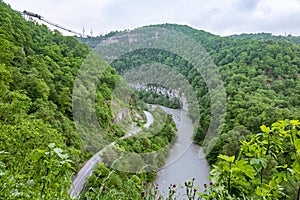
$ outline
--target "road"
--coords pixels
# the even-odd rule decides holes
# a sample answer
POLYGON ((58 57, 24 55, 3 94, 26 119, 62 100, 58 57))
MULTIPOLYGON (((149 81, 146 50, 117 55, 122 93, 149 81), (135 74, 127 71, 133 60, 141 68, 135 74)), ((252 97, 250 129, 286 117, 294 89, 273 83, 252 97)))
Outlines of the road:
MULTIPOLYGON (((105 150, 107 148, 104 148, 98 152, 86 162, 84 166, 82 167, 73 180, 72 183, 71 187, 69 191, 70 198, 74 198, 80 195, 80 194, 84 188, 84 186, 88 177, 91 176, 94 168, 98 163, 103 161, 102 157, 101 159, 101 155, 105 150)), ((148 127, 153 123, 154 119, 152 114, 150 112, 144 111, 145 114, 147 119, 147 123, 143 126, 146 128, 150 128, 148 127)), ((138 128, 133 129, 120 139, 123 139, 131 136, 135 134, 136 134, 142 130, 140 127, 136 127, 138 128)), ((114 141, 113 143, 109 144, 108 146, 116 145, 114 141)))

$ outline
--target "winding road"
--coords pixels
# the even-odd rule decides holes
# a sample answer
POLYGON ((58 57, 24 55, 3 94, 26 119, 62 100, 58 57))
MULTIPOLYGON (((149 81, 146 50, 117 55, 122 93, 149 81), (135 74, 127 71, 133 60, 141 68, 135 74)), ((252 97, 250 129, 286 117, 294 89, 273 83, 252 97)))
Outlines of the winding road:
MULTIPOLYGON (((106 148, 104 148, 98 152, 85 163, 85 164, 80 170, 77 174, 75 178, 73 179, 71 187, 69 191, 70 198, 74 198, 80 195, 80 194, 84 188, 87 178, 92 175, 92 173, 95 167, 98 163, 104 161, 101 157, 102 153, 104 152, 106 148)), ((147 119, 147 123, 145 125, 144 123, 144 128, 149 128, 149 127, 154 121, 153 115, 150 112, 144 111, 145 114, 147 119)), ((136 127, 138 128, 133 129, 120 139, 123 139, 131 136, 135 134, 136 134, 142 130, 140 127, 136 127)), ((107 146, 111 146, 116 144, 114 142, 107 146)))

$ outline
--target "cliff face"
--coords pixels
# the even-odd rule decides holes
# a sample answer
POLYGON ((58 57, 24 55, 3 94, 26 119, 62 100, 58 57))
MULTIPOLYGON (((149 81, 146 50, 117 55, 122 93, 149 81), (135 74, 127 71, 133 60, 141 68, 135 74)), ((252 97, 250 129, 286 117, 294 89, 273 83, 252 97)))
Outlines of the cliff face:
POLYGON ((130 110, 127 108, 123 108, 125 109, 121 109, 118 113, 117 116, 113 119, 113 123, 119 123, 123 120, 125 119, 129 119, 131 118, 130 114, 130 110))

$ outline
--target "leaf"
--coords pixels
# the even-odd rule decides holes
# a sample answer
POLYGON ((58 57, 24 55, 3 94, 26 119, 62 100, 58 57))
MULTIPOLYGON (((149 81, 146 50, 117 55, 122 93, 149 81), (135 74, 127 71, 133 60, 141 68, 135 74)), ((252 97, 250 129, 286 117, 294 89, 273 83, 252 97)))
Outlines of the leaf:
POLYGON ((8 152, 2 151, 0 151, 0 154, 8 154, 8 152))
POLYGON ((254 179, 255 170, 254 169, 251 165, 249 165, 247 161, 244 160, 240 160, 236 162, 236 167, 241 171, 247 176, 252 179, 254 179))
MULTIPOLYGON (((263 167, 265 169, 267 166, 267 159, 263 158, 251 158, 250 161, 250 165, 259 166, 263 167)), ((259 168, 258 170, 260 170, 259 168)))
POLYGON ((264 125, 260 126, 261 130, 265 133, 269 133, 270 132, 270 128, 264 125))
POLYGON ((299 120, 290 120, 291 125, 295 126, 300 125, 300 124, 299 120))
POLYGON ((63 152, 63 150, 59 148, 54 148, 53 151, 62 159, 67 159, 68 157, 68 155, 66 154, 62 154, 63 152))
POLYGON ((276 188, 277 184, 278 183, 276 183, 272 180, 270 180, 269 183, 270 188, 276 188))
POLYGON ((55 143, 51 143, 47 146, 52 149, 55 147, 55 143))
MULTIPOLYGON (((277 173, 279 174, 276 174, 275 182, 278 184, 280 184, 282 182, 283 178, 283 174, 281 173, 277 173)), ((273 175, 273 177, 274 177, 274 176, 273 175)))
POLYGON ((298 160, 294 161, 292 165, 292 169, 297 173, 300 174, 300 165, 298 161, 296 161, 298 160))
POLYGON ((295 147, 298 153, 299 151, 300 153, 300 139, 296 139, 294 143, 295 147))
POLYGON ((250 161, 250 165, 259 165, 259 159, 257 158, 251 158, 250 161))
POLYGON ((33 161, 36 162, 42 157, 45 152, 45 150, 39 149, 37 149, 32 157, 33 161))
POLYGON ((256 195, 258 196, 262 196, 262 194, 261 190, 259 186, 258 185, 255 191, 256 195))
POLYGON ((276 128, 275 127, 280 129, 284 129, 286 127, 287 123, 285 120, 279 120, 279 121, 272 124, 272 127, 276 128))
POLYGON ((235 159, 235 156, 229 156, 231 157, 224 155, 221 154, 217 157, 220 158, 230 163, 233 163, 235 159))
POLYGON ((284 181, 288 181, 287 173, 284 173, 283 176, 284 181))
POLYGON ((222 169, 220 169, 220 167, 216 165, 213 165, 213 169, 210 171, 211 177, 211 181, 213 182, 217 182, 215 183, 219 182, 220 179, 222 175, 222 169))
POLYGON ((262 199, 266 199, 265 196, 268 196, 266 195, 270 194, 271 189, 269 185, 263 184, 259 187, 258 185, 257 187, 255 191, 255 193, 259 196, 264 198, 262 199))

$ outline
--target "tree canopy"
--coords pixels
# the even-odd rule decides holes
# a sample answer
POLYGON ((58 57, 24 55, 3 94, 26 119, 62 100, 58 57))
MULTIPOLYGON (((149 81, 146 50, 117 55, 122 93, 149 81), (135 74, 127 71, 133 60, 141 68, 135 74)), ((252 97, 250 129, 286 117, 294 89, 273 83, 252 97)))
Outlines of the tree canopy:
MULTIPOLYGON (((216 65, 220 73, 226 89, 226 114, 220 137, 216 138, 216 145, 207 154, 207 159, 212 166, 211 176, 212 184, 204 193, 197 195, 207 199, 289 199, 299 199, 300 166, 299 161, 299 121, 295 120, 300 118, 300 54, 299 37, 289 36, 274 36, 266 33, 256 34, 245 34, 226 37, 218 36, 183 25, 169 24, 151 26, 178 31, 185 34, 202 45, 216 65)), ((69 199, 68 192, 73 175, 97 148, 89 144, 101 140, 99 134, 84 140, 77 134, 73 117, 72 104, 73 87, 80 68, 89 64, 83 62, 97 43, 121 32, 112 32, 104 36, 93 38, 78 38, 62 35, 57 31, 51 31, 44 25, 40 25, 35 22, 24 20, 20 13, 14 11, 4 2, 0 0, 0 159, 0 199, 69 199)), ((109 139, 114 141, 123 136, 127 129, 113 121, 117 114, 112 107, 121 100, 114 96, 114 90, 118 81, 123 81, 121 75, 133 67, 153 62, 169 66, 183 76, 196 94, 198 103, 198 113, 191 118, 197 118, 194 141, 206 148, 209 144, 204 140, 211 121, 212 99, 205 81, 189 62, 178 55, 158 49, 140 49, 124 55, 105 69, 95 92, 95 110, 98 122, 109 139)), ((142 181, 152 182, 156 175, 152 173, 144 173, 137 175, 123 173, 112 169, 101 163, 88 183, 90 187, 82 198, 90 199, 94 197, 108 199, 113 196, 126 199, 130 194, 134 200, 151 195, 155 198, 156 194, 149 194, 149 188, 144 186, 142 181)), ((152 138, 135 137, 117 142, 117 148, 134 152, 149 152, 169 145, 176 136, 174 124, 169 115, 159 134, 152 138)), ((172 101, 165 96, 139 91, 140 98, 150 102, 179 107, 179 98, 172 101)), ((144 109, 133 94, 133 101, 122 105, 135 113, 144 109)), ((155 161, 159 165, 163 164, 168 152, 162 152, 155 161)), ((85 81, 79 91, 83 93, 95 85, 85 81)), ((186 184, 187 190, 190 196, 196 195, 191 192, 192 185, 186 184)), ((142 119, 123 122, 128 125, 133 121, 141 125, 142 119)), ((177 82, 179 76, 168 78, 169 82, 177 82)), ((95 116, 83 115, 80 117, 90 119, 95 116)), ((167 90, 167 87, 159 86, 160 90, 167 90)), ((102 60, 89 60, 96 63, 102 60)), ((180 85, 187 84, 179 80, 180 85)), ((97 75, 90 78, 97 79, 97 75)), ((154 90, 159 90, 155 85, 154 90)))

